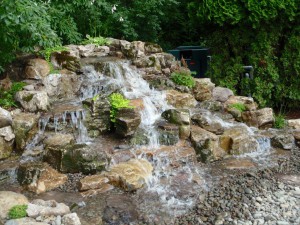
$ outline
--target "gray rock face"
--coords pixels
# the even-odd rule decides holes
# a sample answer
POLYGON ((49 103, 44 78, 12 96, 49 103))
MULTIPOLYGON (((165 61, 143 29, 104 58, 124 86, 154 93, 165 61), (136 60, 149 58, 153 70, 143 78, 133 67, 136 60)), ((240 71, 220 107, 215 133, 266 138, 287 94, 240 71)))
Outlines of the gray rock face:
POLYGON ((300 131, 300 119, 292 119, 287 121, 289 127, 295 129, 299 129, 300 131))
POLYGON ((26 205, 29 203, 27 198, 24 195, 17 193, 9 191, 0 191, 0 217, 1 219, 5 219, 10 209, 11 208, 16 205, 26 205))
POLYGON ((24 217, 26 218, 24 218, 9 220, 4 224, 7 225, 48 225, 48 223, 42 222, 36 222, 36 220, 32 218, 24 217))
POLYGON ((220 148, 218 144, 219 140, 218 136, 201 128, 196 126, 192 126, 191 129, 191 141, 196 152, 202 162, 208 162, 217 160, 223 158, 226 154, 224 150, 220 148))
POLYGON ((50 105, 49 98, 46 92, 42 91, 20 91, 16 93, 15 97, 16 101, 18 101, 26 111, 32 112, 41 111, 46 111, 49 109, 50 105))
POLYGON ((55 215, 53 216, 64 215, 70 213, 70 210, 68 206, 63 203, 57 203, 57 202, 53 200, 46 201, 39 199, 35 199, 37 200, 33 200, 30 204, 29 202, 28 207, 26 211, 28 216, 33 218, 37 218, 39 216, 50 216, 55 215))
POLYGON ((285 132, 281 132, 279 133, 278 133, 274 136, 271 139, 271 143, 273 147, 280 148, 287 150, 290 150, 294 147, 295 143, 295 139, 293 135, 289 133, 285 132))
POLYGON ((213 99, 216 101, 222 102, 226 102, 227 101, 229 97, 234 95, 232 90, 228 89, 229 88, 219 87, 215 87, 212 92, 213 99))
POLYGON ((12 124, 12 118, 10 112, 0 107, 0 128, 4 127, 9 126, 12 124))
POLYGON ((38 123, 39 115, 34 114, 30 113, 18 113, 13 116, 13 128, 15 135, 16 149, 19 151, 23 150, 26 145, 34 136, 38 131, 38 123))
POLYGON ((76 213, 71 213, 64 215, 62 218, 62 223, 65 225, 81 225, 80 219, 79 218, 76 213))
POLYGON ((3 159, 9 157, 13 149, 13 147, 15 135, 12 130, 11 126, 7 126, 7 127, 0 128, 0 159, 3 159))
POLYGON ((215 86, 215 84, 211 82, 210 78, 203 78, 199 79, 195 79, 196 84, 193 89, 193 94, 196 100, 199 101, 203 101, 212 99, 212 92, 215 86))
POLYGON ((187 109, 196 106, 197 102, 193 95, 186 93, 182 93, 175 90, 168 90, 166 93, 167 102, 176 108, 180 108, 187 109))
POLYGON ((125 137, 133 135, 138 127, 141 121, 141 117, 139 113, 134 110, 135 109, 121 108, 123 109, 119 109, 116 116, 116 121, 115 123, 116 131, 120 136, 125 137))
POLYGON ((48 62, 46 60, 37 58, 35 59, 31 59, 29 60, 25 69, 25 78, 28 79, 34 79, 38 80, 43 78, 47 76, 50 72, 50 66, 48 62))

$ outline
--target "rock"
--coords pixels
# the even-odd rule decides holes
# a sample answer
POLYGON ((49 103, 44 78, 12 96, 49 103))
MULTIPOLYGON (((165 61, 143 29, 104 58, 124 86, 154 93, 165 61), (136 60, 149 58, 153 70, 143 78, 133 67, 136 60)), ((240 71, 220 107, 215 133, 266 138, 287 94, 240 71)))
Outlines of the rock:
POLYGON ((287 123, 289 127, 295 129, 299 129, 300 131, 300 119, 290 119, 292 120, 287 120, 287 123))
POLYGON ((36 134, 38 131, 38 125, 39 115, 38 115, 31 113, 17 113, 13 115, 13 125, 12 125, 15 135, 16 148, 18 151, 22 151, 25 147, 32 139, 36 134))
POLYGON ((78 47, 72 48, 72 50, 59 52, 55 52, 51 54, 51 62, 55 69, 63 70, 64 69, 71 71, 75 73, 80 73, 81 71, 81 64, 79 60, 79 55, 80 49, 79 51, 80 46, 76 46, 78 47))
POLYGON ((293 135, 294 134, 288 133, 290 132, 286 132, 280 131, 282 132, 276 132, 272 138, 271 139, 271 145, 276 148, 281 148, 286 150, 290 150, 294 147, 295 143, 295 139, 293 135))
POLYGON ((29 203, 27 198, 24 195, 17 193, 9 191, 0 191, 0 217, 1 219, 5 219, 8 215, 9 210, 14 206, 19 205, 26 205, 29 203))
POLYGON ((91 176, 87 176, 80 180, 79 185, 79 189, 80 191, 84 191, 92 189, 97 189, 101 188, 104 184, 108 183, 109 179, 103 175, 93 175, 91 176))
POLYGON ((258 165, 251 160, 249 159, 228 159, 223 161, 222 162, 222 167, 223 167, 227 169, 247 169, 256 168, 257 166, 258 165))
POLYGON ((37 218, 39 216, 53 216, 64 215, 70 213, 70 210, 68 206, 63 203, 57 203, 57 202, 53 200, 45 201, 41 199, 34 199, 30 204, 29 202, 28 207, 26 211, 28 216, 33 218, 37 218))
POLYGON ((141 98, 137 99, 131 99, 129 105, 130 106, 132 106, 135 110, 139 112, 143 110, 144 110, 145 106, 144 105, 143 99, 141 98))
POLYGON ((7 126, 7 127, 0 128, 0 160, 9 157, 13 149, 14 141, 15 136, 12 130, 11 126, 7 126))
POLYGON ((24 217, 26 218, 15 219, 9 220, 4 224, 7 225, 48 225, 48 223, 42 222, 36 222, 36 220, 32 218, 24 217))
POLYGON ((166 119, 168 122, 179 125, 190 125, 190 114, 188 109, 168 109, 162 113, 162 117, 166 119))
POLYGON ((81 225, 80 219, 79 218, 76 213, 71 213, 64 215, 62 218, 62 223, 65 225, 81 225))
POLYGON ((102 194, 109 191, 114 189, 114 186, 111 185, 107 183, 104 183, 102 186, 97 189, 91 189, 86 191, 80 192, 81 196, 84 197, 91 197, 97 195, 102 194))
POLYGON ((130 55, 127 55, 131 58, 139 58, 145 55, 145 43, 140 41, 134 41, 132 42, 131 43, 130 50, 128 54, 130 55))
POLYGON ((35 162, 31 162, 29 163, 21 164, 18 169, 18 180, 20 184, 21 185, 26 189, 37 194, 38 194, 51 190, 60 186, 64 184, 67 180, 67 176, 59 173, 48 165, 44 163, 35 162))
POLYGON ((253 126, 261 128, 269 128, 273 126, 274 120, 273 109, 271 108, 264 108, 262 109, 258 109, 260 110, 242 112, 242 120, 249 126, 253 126))
POLYGON ((113 166, 110 171, 106 175, 110 181, 110 183, 116 186, 122 187, 124 190, 129 191, 133 191, 143 187, 146 183, 146 182, 152 175, 153 166, 147 161, 143 159, 132 159, 127 162, 121 163, 113 166))
POLYGON ((158 124, 159 140, 160 145, 167 145, 167 146, 171 145, 175 145, 179 140, 179 127, 176 125, 169 123, 165 122, 161 122, 158 124))
POLYGON ((197 102, 193 96, 193 95, 186 93, 182 93, 175 90, 167 90, 166 93, 166 98, 168 103, 176 108, 184 108, 182 109, 192 108, 196 106, 197 102))
POLYGON ((230 111, 231 107, 229 107, 233 104, 237 104, 237 103, 245 105, 246 111, 252 111, 257 109, 257 105, 254 101, 253 98, 249 97, 241 96, 230 96, 229 98, 224 104, 226 110, 230 111))
POLYGON ((115 125, 116 129, 116 133, 123 137, 125 137, 133 135, 140 124, 141 120, 141 115, 133 109, 127 108, 122 108, 120 109, 119 109, 116 115, 116 120, 115 125))
POLYGON ((201 102, 201 108, 211 111, 223 111, 223 104, 221 102, 212 100, 208 100, 201 102))
POLYGON ((193 88, 193 94, 196 100, 199 101, 203 101, 212 99, 212 92, 215 87, 215 84, 211 82, 210 78, 197 78, 199 79, 195 79, 195 83, 196 83, 194 87, 193 88))
POLYGON ((191 119, 194 122, 202 128, 206 130, 215 134, 221 134, 223 133, 225 128, 224 128, 222 124, 224 123, 220 118, 216 117, 215 117, 210 113, 206 111, 204 111, 193 115, 191 119))
POLYGON ((241 126, 239 127, 233 127, 226 130, 225 131, 221 137, 220 135, 220 147, 230 154, 235 155, 239 155, 245 153, 253 152, 257 150, 259 148, 259 144, 254 137, 252 137, 246 127, 241 126))
POLYGON ((146 42, 145 45, 145 50, 146 54, 159 53, 163 52, 162 48, 157 44, 146 42))
POLYGON ((218 136, 199 127, 195 126, 191 126, 191 141, 194 148, 198 156, 199 155, 200 156, 200 160, 203 162, 209 162, 213 161, 218 160, 224 157, 226 154, 224 150, 218 146, 218 142, 219 140, 218 136))
POLYGON ((49 99, 47 93, 43 91, 20 91, 16 93, 15 97, 16 101, 20 103, 25 110, 31 112, 42 111, 46 111, 49 109, 50 105, 49 99))
POLYGON ((26 67, 25 68, 25 79, 34 79, 38 80, 43 78, 47 76, 50 72, 50 66, 48 62, 46 60, 37 58, 35 59, 30 59, 28 62, 26 67))
POLYGON ((0 107, 0 128, 12 125, 12 118, 10 112, 0 107))
POLYGON ((227 88, 221 87, 215 87, 212 92, 213 100, 221 102, 226 102, 230 96, 234 96, 234 95, 233 91, 227 88))

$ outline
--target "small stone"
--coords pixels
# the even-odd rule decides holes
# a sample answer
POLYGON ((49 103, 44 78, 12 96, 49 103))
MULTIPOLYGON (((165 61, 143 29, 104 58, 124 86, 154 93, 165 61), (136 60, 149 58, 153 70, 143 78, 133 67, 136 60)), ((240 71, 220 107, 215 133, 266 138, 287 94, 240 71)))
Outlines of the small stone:
POLYGON ((245 189, 245 193, 250 194, 252 194, 253 193, 251 189, 247 188, 245 189))
POLYGON ((256 201, 261 203, 263 201, 261 197, 257 197, 256 200, 256 201))
POLYGON ((277 225, 289 225, 291 223, 284 221, 277 221, 277 225))
POLYGON ((79 218, 76 213, 69 213, 71 214, 67 214, 62 217, 62 223, 65 225, 81 225, 80 219, 79 218))

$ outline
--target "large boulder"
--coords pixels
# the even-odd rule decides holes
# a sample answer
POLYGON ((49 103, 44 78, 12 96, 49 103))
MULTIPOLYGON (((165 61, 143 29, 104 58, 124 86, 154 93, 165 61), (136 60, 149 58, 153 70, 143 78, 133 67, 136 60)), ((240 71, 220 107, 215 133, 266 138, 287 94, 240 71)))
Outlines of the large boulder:
POLYGON ((221 87, 215 87, 212 92, 213 100, 221 102, 225 102, 227 101, 229 97, 234 95, 233 91, 227 88, 221 87))
POLYGON ((8 215, 9 210, 14 206, 19 205, 27 205, 29 202, 27 198, 24 195, 17 193, 9 191, 0 191, 0 218, 2 219, 6 219, 8 215))
POLYGON ((7 127, 0 128, 0 160, 9 157, 13 149, 14 140, 15 138, 15 134, 14 134, 12 129, 11 126, 7 126, 7 127))
POLYGON ((23 108, 27 111, 31 112, 42 111, 47 111, 50 107, 50 103, 49 98, 47 94, 47 92, 41 91, 27 91, 23 90, 25 91, 20 91, 16 93, 15 98, 16 101, 20 103, 23 108))
POLYGON ((193 96, 193 95, 186 93, 182 93, 175 90, 167 90, 166 93, 166 98, 168 103, 176 108, 184 108, 186 109, 195 107, 197 104, 197 102, 193 96))
POLYGON ((219 140, 218 136, 197 126, 192 126, 191 129, 191 141, 194 148, 199 158, 202 162, 209 162, 221 159, 226 155, 225 151, 219 147, 218 142, 219 144, 219 140))
POLYGON ((120 109, 119 109, 116 115, 116 120, 115 125, 116 129, 116 133, 123 137, 125 137, 133 135, 140 124, 141 122, 141 117, 140 113, 135 111, 134 109, 128 108, 122 108, 120 109))
POLYGON ((252 126, 260 128, 269 128, 273 126, 274 120, 273 109, 271 108, 265 108, 261 109, 253 111, 247 111, 242 113, 242 119, 248 126, 252 126))
POLYGON ((295 139, 293 134, 287 131, 274 131, 272 132, 271 141, 271 145, 276 148, 280 148, 286 150, 291 150, 295 145, 295 139))
POLYGON ((192 119, 192 121, 202 128, 208 131, 220 135, 218 134, 222 134, 224 132, 225 126, 223 126, 224 122, 219 118, 214 116, 207 112, 199 112, 201 113, 194 114, 191 119, 192 119))
POLYGON ((12 118, 10 112, 0 107, 0 128, 12 125, 12 118))
POLYGON ((111 169, 106 175, 110 181, 110 183, 116 186, 122 187, 124 190, 129 191, 133 191, 143 187, 146 183, 148 179, 152 176, 153 167, 152 166, 147 160, 141 159, 132 159, 127 162, 121 163, 114 166, 111 169))
POLYGON ((212 92, 215 87, 215 84, 211 82, 210 78, 198 78, 200 79, 195 79, 195 85, 193 88, 193 94, 196 100, 199 101, 203 101, 212 99, 212 92))
POLYGON ((12 125, 15 135, 16 149, 19 151, 24 150, 25 147, 32 139, 37 133, 38 131, 38 125, 39 115, 38 115, 31 113, 19 113, 13 115, 13 125, 12 125))
POLYGON ((34 163, 32 162, 29 163, 21 164, 18 169, 18 176, 17 178, 20 184, 21 185, 27 190, 35 193, 38 194, 51 190, 58 187, 63 184, 67 181, 67 177, 65 174, 61 174, 59 173, 48 165, 49 164, 37 162, 34 163))
POLYGON ((98 174, 100 175, 95 175, 87 176, 80 180, 79 185, 79 191, 80 191, 82 196, 85 197, 89 197, 94 195, 103 193, 113 189, 115 187, 108 183, 109 181, 109 179, 103 175, 98 174))
POLYGON ((27 63, 27 65, 25 68, 25 79, 32 79, 39 80, 47 76, 50 72, 50 67, 49 63, 45 60, 43 59, 38 58, 34 59, 30 59, 27 63))
POLYGON ((258 150, 260 146, 259 145, 258 141, 250 134, 246 127, 242 126, 236 126, 238 127, 233 127, 226 130, 225 131, 221 137, 220 135, 220 147, 225 151, 230 154, 235 155, 240 155, 246 153, 254 152, 258 150))

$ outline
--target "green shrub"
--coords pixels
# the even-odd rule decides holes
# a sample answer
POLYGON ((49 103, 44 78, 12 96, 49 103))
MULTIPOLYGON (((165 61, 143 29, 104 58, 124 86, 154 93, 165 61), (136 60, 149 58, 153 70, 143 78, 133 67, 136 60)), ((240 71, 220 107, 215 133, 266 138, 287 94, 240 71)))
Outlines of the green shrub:
POLYGON ((13 82, 10 90, 6 91, 4 90, 0 90, 0 106, 4 108, 18 107, 14 99, 15 94, 19 91, 22 90, 23 87, 26 86, 26 83, 22 82, 13 82))
POLYGON ((180 85, 186 86, 190 88, 194 87, 195 86, 195 82, 191 72, 187 70, 181 70, 179 71, 173 72, 171 75, 171 80, 177 84, 180 85))
POLYGON ((246 106, 242 103, 236 103, 232 104, 228 107, 233 108, 241 112, 247 111, 246 110, 246 106))
POLYGON ((47 48, 43 50, 39 51, 39 52, 45 59, 49 64, 51 59, 51 54, 55 52, 67 51, 68 49, 68 48, 61 46, 54 46, 56 47, 47 48))
POLYGON ((275 115, 275 117, 274 128, 281 129, 285 127, 286 125, 285 116, 282 114, 277 114, 279 115, 275 115))
POLYGON ((102 36, 96 37, 90 37, 88 34, 86 37, 86 40, 82 41, 82 44, 86 45, 87 44, 96 44, 94 45, 100 46, 109 45, 110 43, 107 38, 101 37, 102 36))
POLYGON ((133 106, 129 106, 130 100, 129 100, 125 98, 119 93, 114 93, 109 96, 109 100, 111 105, 110 116, 111 122, 115 123, 116 121, 116 115, 119 109, 122 108, 134 108, 133 106))
POLYGON ((9 210, 8 215, 10 219, 16 219, 26 217, 27 213, 26 212, 28 206, 26 205, 17 205, 15 206, 14 206, 9 210))

